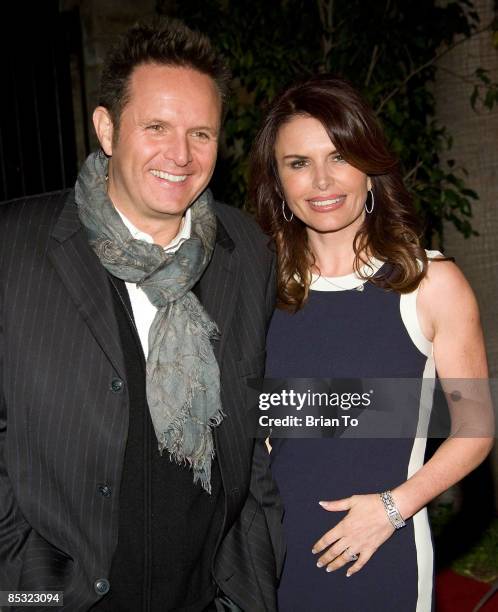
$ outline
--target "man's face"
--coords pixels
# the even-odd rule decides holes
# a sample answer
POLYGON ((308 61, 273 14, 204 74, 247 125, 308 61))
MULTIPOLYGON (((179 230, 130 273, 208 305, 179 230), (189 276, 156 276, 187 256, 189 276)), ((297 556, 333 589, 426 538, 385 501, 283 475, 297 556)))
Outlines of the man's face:
POLYGON ((171 238, 176 234, 183 213, 208 185, 215 166, 221 113, 221 100, 214 81, 208 76, 190 68, 172 67, 155 64, 147 64, 136 67, 130 78, 129 99, 122 111, 117 137, 111 122, 105 123, 106 109, 99 109, 105 126, 95 126, 105 153, 111 156, 109 163, 109 195, 116 207, 141 229, 171 226, 171 238))

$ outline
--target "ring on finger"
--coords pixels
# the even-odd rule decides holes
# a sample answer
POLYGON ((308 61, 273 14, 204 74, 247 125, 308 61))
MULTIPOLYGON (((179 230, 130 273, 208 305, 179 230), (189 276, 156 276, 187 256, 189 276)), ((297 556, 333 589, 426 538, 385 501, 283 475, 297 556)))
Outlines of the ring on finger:
POLYGON ((344 552, 346 552, 348 555, 351 562, 357 561, 359 557, 359 553, 355 553, 351 552, 349 547, 347 548, 346 548, 344 552))

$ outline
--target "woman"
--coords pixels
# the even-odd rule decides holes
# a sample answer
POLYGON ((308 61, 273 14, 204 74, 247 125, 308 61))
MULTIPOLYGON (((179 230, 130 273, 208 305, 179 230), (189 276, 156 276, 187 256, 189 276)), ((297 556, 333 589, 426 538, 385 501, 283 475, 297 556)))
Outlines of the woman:
MULTIPOLYGON (((468 283, 454 264, 421 249, 416 218, 406 189, 374 115, 351 86, 341 79, 322 75, 287 89, 271 106, 253 148, 251 191, 261 225, 277 244, 279 301, 268 335, 267 378, 420 378, 420 393, 410 410, 422 411, 422 395, 431 393, 436 371, 440 378, 481 379, 488 376, 477 304, 468 283)), ((280 611, 348 610, 357 612, 395 610, 423 612, 432 609, 433 553, 425 505, 476 467, 487 455, 492 445, 491 431, 479 438, 456 437, 466 423, 457 419, 457 405, 450 406, 456 435, 446 440, 424 466, 425 438, 401 439, 272 439, 272 470, 285 506, 284 527, 287 540, 287 556, 279 591, 280 611)), ((427 433, 420 411, 417 435, 427 433)))

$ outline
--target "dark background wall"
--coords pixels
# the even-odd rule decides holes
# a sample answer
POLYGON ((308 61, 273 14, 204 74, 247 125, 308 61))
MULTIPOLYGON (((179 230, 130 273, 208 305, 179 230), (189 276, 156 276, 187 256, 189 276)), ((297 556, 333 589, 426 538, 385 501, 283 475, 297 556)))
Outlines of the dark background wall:
POLYGON ((54 190, 71 185, 74 181, 77 169, 77 159, 71 66, 82 66, 81 33, 79 19, 74 12, 59 12, 57 1, 52 0, 33 4, 28 10, 22 6, 16 7, 17 18, 2 19, 0 40, 2 94, 0 102, 0 199, 7 199, 28 194, 54 190))

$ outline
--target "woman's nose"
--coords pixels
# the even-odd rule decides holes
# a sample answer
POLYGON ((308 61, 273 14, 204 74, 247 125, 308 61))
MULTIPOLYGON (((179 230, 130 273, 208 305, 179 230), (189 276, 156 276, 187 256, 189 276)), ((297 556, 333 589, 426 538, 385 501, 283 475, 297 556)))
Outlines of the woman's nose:
POLYGON ((325 190, 329 187, 333 180, 333 179, 328 170, 327 166, 321 166, 316 168, 314 173, 313 180, 313 187, 321 190, 325 190))

